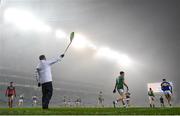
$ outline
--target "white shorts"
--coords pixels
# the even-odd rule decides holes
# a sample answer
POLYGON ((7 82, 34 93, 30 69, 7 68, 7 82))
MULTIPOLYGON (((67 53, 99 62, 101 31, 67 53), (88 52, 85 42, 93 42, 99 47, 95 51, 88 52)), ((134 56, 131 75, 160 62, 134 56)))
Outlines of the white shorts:
POLYGON ((165 93, 163 94, 168 95, 172 95, 171 91, 169 90, 167 90, 163 92, 165 93))
POLYGON ((149 96, 149 101, 151 105, 152 102, 153 104, 155 99, 154 96, 149 96))
POLYGON ((23 103, 23 99, 19 99, 19 103, 23 103))
POLYGON ((81 104, 79 103, 81 102, 76 102, 77 105, 81 104))
POLYGON ((33 100, 33 103, 36 104, 37 102, 37 100, 33 100))
POLYGON ((124 95, 124 90, 122 89, 117 89, 118 93, 122 96, 124 95))
POLYGON ((66 103, 69 105, 71 105, 71 102, 66 103))
POLYGON ((129 101, 130 101, 130 98, 127 98, 124 100, 129 101))
POLYGON ((12 96, 8 96, 9 100, 13 100, 14 99, 14 95, 10 95, 12 96))

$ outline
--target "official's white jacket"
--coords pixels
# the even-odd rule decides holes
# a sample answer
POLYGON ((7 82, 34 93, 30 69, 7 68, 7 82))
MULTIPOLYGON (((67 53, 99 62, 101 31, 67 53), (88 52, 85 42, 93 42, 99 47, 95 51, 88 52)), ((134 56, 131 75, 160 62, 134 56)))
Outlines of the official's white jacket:
POLYGON ((61 59, 61 57, 60 57, 58 58, 57 58, 49 60, 40 60, 40 61, 36 69, 37 69, 38 77, 37 76, 37 81, 42 84, 44 83, 51 82, 52 81, 51 66, 52 65, 60 61, 61 59))

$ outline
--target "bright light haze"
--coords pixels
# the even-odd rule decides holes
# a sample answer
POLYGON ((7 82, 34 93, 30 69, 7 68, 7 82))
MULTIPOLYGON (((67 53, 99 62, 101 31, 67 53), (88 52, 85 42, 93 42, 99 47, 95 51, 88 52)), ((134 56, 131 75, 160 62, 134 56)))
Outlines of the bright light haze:
MULTIPOLYGON (((79 86, 82 90, 87 89, 89 93, 97 93, 101 90, 108 96, 112 96, 112 100, 114 99, 112 92, 116 78, 119 74, 119 70, 124 70, 126 82, 129 86, 130 91, 132 94, 133 103, 139 105, 146 105, 145 101, 147 101, 147 83, 152 83, 159 82, 164 78, 174 83, 174 102, 179 105, 180 101, 180 92, 178 91, 180 79, 179 80, 180 70, 180 53, 179 55, 180 47, 180 12, 180 1, 176 0, 1 0, 0 17, 0 54, 1 58, 0 63, 0 74, 3 74, 3 70, 22 72, 22 73, 27 76, 21 77, 25 79, 33 78, 34 71, 38 62, 38 58, 40 54, 45 54, 47 58, 51 58, 61 54, 69 42, 69 35, 71 32, 75 32, 75 38, 72 45, 68 51, 65 57, 60 63, 52 67, 53 78, 57 88, 67 89, 71 89, 74 91, 80 91, 79 86), (64 86, 58 83, 69 83, 73 84, 73 88, 68 87, 68 85, 64 86)), ((110 104, 112 102, 108 99, 110 104)))

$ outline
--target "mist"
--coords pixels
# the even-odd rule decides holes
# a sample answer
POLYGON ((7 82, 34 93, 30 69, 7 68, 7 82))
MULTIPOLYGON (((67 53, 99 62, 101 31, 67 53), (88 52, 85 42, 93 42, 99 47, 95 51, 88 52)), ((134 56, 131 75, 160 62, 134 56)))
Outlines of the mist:
MULTIPOLYGON (((180 56, 179 52, 180 48, 180 21, 179 23, 180 17, 180 2, 176 0, 95 0, 14 0, 2 0, 0 11, 0 70, 1 82, 7 82, 11 80, 18 84, 20 80, 24 79, 26 84, 31 80, 31 85, 36 85, 35 79, 33 75, 39 60, 38 59, 39 55, 45 54, 48 59, 55 57, 62 54, 69 41, 68 39, 61 40, 55 36, 54 31, 50 32, 37 32, 33 30, 29 31, 19 29, 15 26, 4 21, 4 13, 7 8, 18 8, 28 10, 47 24, 50 25, 53 30, 62 29, 68 33, 73 31, 84 34, 92 43, 99 47, 107 46, 112 49, 120 53, 127 54, 132 61, 132 64, 127 67, 118 64, 115 61, 104 58, 96 58, 96 51, 88 48, 78 49, 71 47, 70 48, 62 61, 52 67, 53 81, 56 88, 59 88, 64 91, 80 92, 86 94, 98 95, 98 91, 103 91, 103 93, 107 98, 107 104, 110 104, 115 98, 112 92, 115 82, 115 78, 119 75, 119 71, 124 70, 125 72, 125 79, 132 95, 132 105, 143 106, 148 104, 147 87, 147 83, 160 82, 164 78, 174 83, 174 104, 179 106, 180 100, 180 93, 178 90, 179 84, 178 86, 180 71, 180 56), (9 80, 6 80, 6 76, 9 76, 9 80)), ((86 97, 84 94, 84 100, 86 97)))

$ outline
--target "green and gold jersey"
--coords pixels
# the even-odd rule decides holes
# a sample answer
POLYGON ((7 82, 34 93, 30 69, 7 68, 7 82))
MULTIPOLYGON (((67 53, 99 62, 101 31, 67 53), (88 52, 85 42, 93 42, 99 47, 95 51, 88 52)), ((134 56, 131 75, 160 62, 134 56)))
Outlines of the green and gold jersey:
POLYGON ((122 76, 118 76, 116 79, 116 85, 117 89, 124 89, 124 85, 123 87, 124 83, 124 77, 122 76))
POLYGON ((153 91, 148 91, 148 95, 150 96, 154 96, 154 95, 153 91))

